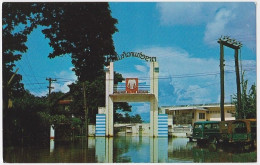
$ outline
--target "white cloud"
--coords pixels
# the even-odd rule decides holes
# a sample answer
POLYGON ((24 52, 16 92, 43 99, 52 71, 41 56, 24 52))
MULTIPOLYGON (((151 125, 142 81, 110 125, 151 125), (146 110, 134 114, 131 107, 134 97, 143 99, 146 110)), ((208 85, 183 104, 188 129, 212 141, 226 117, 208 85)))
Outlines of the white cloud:
POLYGON ((216 39, 220 37, 223 33, 225 30, 227 25, 230 21, 231 20, 236 16, 232 15, 232 11, 225 9, 221 9, 216 15, 213 21, 208 23, 206 27, 206 29, 204 39, 205 42, 211 44, 216 44, 216 39))
POLYGON ((136 114, 142 114, 146 113, 150 114, 150 104, 149 103, 145 103, 141 106, 136 106, 136 114))
MULTIPOLYGON (((184 50, 179 48, 161 47, 152 47, 141 51, 145 53, 150 56, 156 56, 159 64, 160 70, 159 77, 164 79, 159 79, 159 93, 162 94, 164 99, 171 100, 166 98, 168 94, 168 98, 175 97, 175 102, 171 104, 185 104, 204 103, 210 102, 215 100, 212 97, 210 92, 206 92, 206 89, 202 88, 208 83, 212 83, 218 80, 218 76, 208 76, 207 74, 219 73, 219 61, 212 59, 202 59, 198 58, 190 57, 188 52, 184 50), (168 77, 170 81, 167 88, 167 84, 163 83, 163 89, 160 89, 160 82, 164 81, 168 77), (199 76, 203 74, 205 76, 199 76)), ((166 104, 166 100, 160 101, 159 102, 166 104)), ((169 105, 172 103, 167 103, 169 105)))
POLYGON ((141 116, 142 120, 146 121, 144 122, 149 122, 150 118, 150 103, 130 103, 131 106, 132 104, 132 112, 129 114, 133 115, 138 114, 141 116))
POLYGON ((42 96, 46 96, 48 94, 48 90, 44 90, 40 92, 36 92, 32 91, 31 92, 33 95, 41 97, 42 96))
MULTIPOLYGON (((72 68, 67 69, 69 70, 64 70, 57 73, 54 73, 54 75, 53 79, 56 79, 56 81, 53 81, 51 85, 51 86, 55 88, 51 90, 53 91, 51 92, 56 92, 60 91, 64 93, 65 93, 69 92, 69 88, 68 85, 69 85, 76 81, 77 78, 72 70, 71 70, 72 68)), ((41 90, 39 93, 39 91, 35 92, 32 91, 32 95, 33 94, 37 96, 46 96, 49 92, 50 91, 46 88, 45 90, 41 90)), ((49 83, 46 80, 46 84, 49 83)), ((47 85, 48 86, 49 84, 47 85)))
POLYGON ((147 73, 145 72, 147 72, 147 67, 146 67, 142 65, 135 65, 135 67, 138 71, 143 72, 147 73))
POLYGON ((60 73, 55 73, 55 74, 57 81, 53 83, 54 91, 60 91, 64 93, 65 93, 69 92, 69 88, 68 85, 69 85, 76 81, 77 77, 76 76, 72 70, 72 68, 67 69, 69 70, 58 72, 60 73))
POLYGON ((209 97, 210 93, 208 89, 200 87, 199 85, 188 85, 188 89, 187 87, 186 92, 180 93, 178 93, 177 100, 178 104, 183 104, 183 105, 187 104, 191 104, 188 102, 192 101, 192 104, 196 104, 209 103, 211 102, 211 98, 209 97))
MULTIPOLYGON (((207 59, 191 57, 188 52, 179 48, 161 47, 153 47, 145 49, 139 50, 136 52, 143 52, 150 56, 156 56, 159 64, 160 70, 159 77, 162 79, 159 79, 159 103, 171 105, 176 104, 193 104, 214 103, 218 102, 220 90, 219 69, 219 60, 209 58, 207 59), (174 102, 169 104, 169 101, 174 102)), ((225 95, 226 101, 230 101, 230 95, 236 93, 236 85, 234 67, 232 67, 233 60, 231 61, 226 61, 226 64, 232 68, 226 66, 225 70, 233 70, 233 72, 225 74, 225 95)), ((255 72, 248 72, 249 83, 250 81, 252 83, 256 81, 256 77, 255 72)), ((244 61, 243 65, 247 64, 254 68, 255 64, 255 61, 244 61)))
POLYGON ((181 2, 183 3, 175 2, 165 3, 159 2, 161 3, 157 3, 157 8, 160 14, 160 21, 162 25, 170 26, 179 25, 201 25, 205 26, 204 41, 207 44, 216 46, 218 38, 222 35, 228 35, 242 42, 244 45, 253 50, 255 50, 256 46, 256 4, 253 2, 247 2, 249 3, 241 2, 221 3, 217 2, 213 3, 205 2, 193 2, 195 3, 187 2, 181 2))
POLYGON ((202 3, 187 3, 183 2, 173 3, 169 2, 171 3, 159 3, 158 2, 157 7, 161 15, 160 19, 162 24, 165 25, 177 25, 175 24, 183 25, 198 24, 204 22, 205 18, 206 18, 204 14, 202 13, 204 12, 202 3))

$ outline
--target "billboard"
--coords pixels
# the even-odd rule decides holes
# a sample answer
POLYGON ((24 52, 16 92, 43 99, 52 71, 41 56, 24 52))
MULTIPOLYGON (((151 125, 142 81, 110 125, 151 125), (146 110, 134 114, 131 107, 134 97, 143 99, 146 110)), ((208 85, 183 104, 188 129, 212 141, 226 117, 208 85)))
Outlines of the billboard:
POLYGON ((138 78, 126 78, 126 93, 138 93, 138 78))

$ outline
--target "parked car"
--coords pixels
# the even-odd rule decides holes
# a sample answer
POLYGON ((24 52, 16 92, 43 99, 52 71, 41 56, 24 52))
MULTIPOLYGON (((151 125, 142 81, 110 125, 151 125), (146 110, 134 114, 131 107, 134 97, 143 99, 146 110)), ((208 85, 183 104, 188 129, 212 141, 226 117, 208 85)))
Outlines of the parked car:
POLYGON ((221 141, 231 143, 248 144, 250 143, 255 146, 257 138, 256 137, 256 119, 239 119, 241 120, 224 121, 220 123, 220 129, 221 137, 221 141))
POLYGON ((194 125, 192 138, 197 140, 197 144, 209 142, 210 143, 217 143, 219 141, 220 137, 219 121, 198 121, 200 122, 195 122, 194 125))

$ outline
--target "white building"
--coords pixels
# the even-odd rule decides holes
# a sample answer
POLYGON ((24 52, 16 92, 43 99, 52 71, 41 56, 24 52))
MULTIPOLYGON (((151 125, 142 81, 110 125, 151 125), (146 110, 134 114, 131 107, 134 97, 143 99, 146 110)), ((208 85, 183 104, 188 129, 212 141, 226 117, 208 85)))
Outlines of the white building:
MULTIPOLYGON (((203 104, 199 105, 195 105, 175 106, 162 106, 161 109, 161 113, 169 114, 168 115, 168 126, 173 125, 171 126, 180 125, 192 125, 195 123, 193 122, 202 121, 220 121, 221 119, 220 106, 219 104, 203 104)), ((235 105, 231 104, 225 104, 224 107, 225 116, 225 120, 234 120, 235 118, 235 105)))

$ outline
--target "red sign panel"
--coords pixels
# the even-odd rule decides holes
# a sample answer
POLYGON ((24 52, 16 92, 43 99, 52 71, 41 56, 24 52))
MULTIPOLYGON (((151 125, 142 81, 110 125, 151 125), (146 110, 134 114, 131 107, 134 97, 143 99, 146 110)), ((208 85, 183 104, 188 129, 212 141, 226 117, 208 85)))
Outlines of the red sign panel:
POLYGON ((126 78, 126 93, 137 93, 138 91, 138 78, 126 78))

